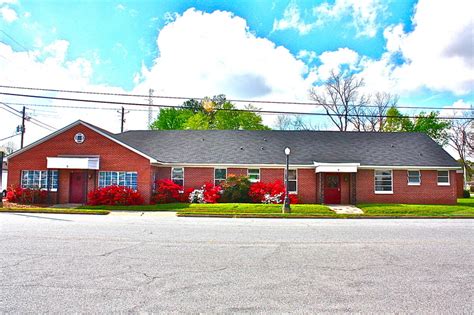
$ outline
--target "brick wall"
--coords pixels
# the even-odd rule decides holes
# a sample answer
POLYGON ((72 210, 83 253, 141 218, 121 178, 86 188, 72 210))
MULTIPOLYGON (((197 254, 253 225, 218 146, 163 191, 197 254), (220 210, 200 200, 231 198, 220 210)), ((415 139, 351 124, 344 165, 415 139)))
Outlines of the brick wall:
POLYGON ((284 170, 283 168, 279 169, 275 168, 262 168, 261 167, 260 172, 261 181, 266 183, 268 182, 272 182, 276 180, 280 180, 283 181, 284 177, 284 170))
POLYGON ((464 174, 462 173, 456 173, 456 178, 457 192, 457 196, 458 198, 462 198, 463 197, 464 183, 464 174))
MULTIPOLYGON (((9 168, 8 185, 12 186, 20 185, 21 181, 21 170, 47 170, 47 157, 54 157, 60 155, 95 155, 100 156, 100 170, 107 171, 134 171, 138 172, 138 189, 145 199, 149 201, 151 190, 151 169, 149 160, 82 125, 78 125, 10 159, 9 160, 9 168), (87 139, 81 144, 74 143, 74 135, 79 132, 83 133, 87 139)), ((75 170, 64 169, 59 171, 59 194, 58 203, 69 203, 69 174, 75 170)), ((94 171, 90 171, 88 187, 92 190, 98 182, 94 171)))
POLYGON ((357 203, 404 203, 427 204, 454 204, 457 202, 456 198, 457 194, 456 175, 456 171, 450 171, 450 186, 437 186, 437 170, 421 170, 421 186, 409 186, 407 183, 407 170, 393 170, 393 194, 374 194, 374 170, 359 170, 357 173, 357 203))
POLYGON ((186 189, 191 188, 195 188, 193 189, 200 188, 204 184, 208 182, 214 183, 214 168, 187 167, 184 170, 184 188, 186 189))
POLYGON ((313 169, 297 169, 297 173, 298 195, 301 202, 304 203, 317 203, 317 184, 315 170, 313 169))

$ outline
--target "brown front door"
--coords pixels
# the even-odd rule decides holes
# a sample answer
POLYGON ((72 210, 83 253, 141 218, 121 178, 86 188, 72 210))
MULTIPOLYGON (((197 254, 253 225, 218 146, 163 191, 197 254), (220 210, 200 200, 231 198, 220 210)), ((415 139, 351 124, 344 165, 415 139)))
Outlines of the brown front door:
POLYGON ((324 203, 329 204, 340 204, 341 202, 341 191, 340 174, 332 173, 327 173, 326 175, 325 173, 324 188, 324 203))
POLYGON ((85 203, 85 194, 86 174, 83 172, 74 172, 70 174, 70 179, 69 202, 71 203, 85 203))

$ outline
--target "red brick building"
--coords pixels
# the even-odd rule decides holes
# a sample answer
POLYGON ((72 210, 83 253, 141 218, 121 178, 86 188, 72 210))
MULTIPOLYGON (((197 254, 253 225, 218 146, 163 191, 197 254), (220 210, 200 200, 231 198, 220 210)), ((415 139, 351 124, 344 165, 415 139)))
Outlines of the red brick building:
POLYGON ((82 121, 78 121, 8 156, 9 168, 8 185, 50 190, 50 202, 55 203, 87 203, 87 192, 99 187, 116 184, 139 190, 146 200, 150 200, 155 180, 169 178, 187 188, 198 188, 208 181, 218 183, 231 174, 247 175, 253 181, 267 182, 284 179, 285 158, 284 147, 291 147, 289 182, 290 192, 297 193, 303 203, 404 203, 455 204, 462 183, 461 168, 455 160, 436 143, 424 134, 416 133, 337 132, 329 131, 234 131, 226 130, 190 131, 130 131, 119 134, 114 134, 82 121))

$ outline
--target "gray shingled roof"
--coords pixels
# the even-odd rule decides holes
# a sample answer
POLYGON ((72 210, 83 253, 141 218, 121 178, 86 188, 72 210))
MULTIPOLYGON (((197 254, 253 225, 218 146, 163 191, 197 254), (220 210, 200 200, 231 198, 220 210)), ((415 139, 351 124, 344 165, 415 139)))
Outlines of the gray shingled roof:
POLYGON ((130 131, 120 134, 112 135, 118 140, 162 162, 175 163, 218 164, 285 164, 285 156, 283 150, 288 145, 291 149, 290 164, 311 165, 315 162, 329 162, 338 163, 351 162, 373 166, 437 166, 458 167, 459 165, 445 150, 425 134, 417 133, 340 132, 332 131, 248 131, 216 130, 177 130, 173 131, 130 131))

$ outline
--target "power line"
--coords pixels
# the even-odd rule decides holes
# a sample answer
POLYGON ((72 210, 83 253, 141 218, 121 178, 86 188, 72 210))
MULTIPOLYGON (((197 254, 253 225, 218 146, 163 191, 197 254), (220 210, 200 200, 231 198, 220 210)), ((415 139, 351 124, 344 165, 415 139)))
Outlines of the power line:
MULTIPOLYGON (((27 120, 33 123, 35 122, 42 125, 48 129, 52 129, 52 131, 54 131, 58 129, 54 127, 41 121, 30 116, 29 116, 27 120)), ((19 111, 14 108, 3 102, 0 102, 0 104, 1 104, 18 113, 23 115, 23 112, 21 111, 19 111)), ((22 115, 21 117, 23 117, 22 115)))
MULTIPOLYGON (((152 104, 154 105, 139 103, 122 102, 86 99, 81 99, 60 97, 56 97, 37 95, 24 94, 10 93, 0 92, 0 95, 4 95, 21 97, 42 99, 59 100, 79 102, 95 103, 102 104, 110 104, 124 106, 122 105, 135 106, 151 106, 161 108, 168 108, 183 109, 187 107, 182 106, 166 105, 152 104)), ((215 109, 216 111, 239 112, 250 112, 260 114, 269 114, 292 115, 300 115, 323 116, 332 116, 325 113, 303 112, 272 111, 266 110, 238 109, 215 109)), ((333 116, 346 117, 355 117, 388 118, 398 118, 398 116, 388 115, 366 115, 344 114, 345 115, 337 114, 333 114, 333 116)), ((436 117, 440 119, 450 120, 454 120, 465 119, 465 117, 436 117)), ((403 117, 416 119, 418 116, 411 116, 403 115, 403 117)))
MULTIPOLYGON (((33 124, 49 131, 53 131, 57 130, 57 129, 31 117, 27 117, 26 120, 33 124)), ((18 117, 23 119, 23 115, 22 111, 19 111, 7 105, 6 103, 0 102, 0 104, 1 104, 7 107, 8 108, 0 107, 1 108, 10 113, 18 117)))
MULTIPOLYGON (((19 106, 38 107, 49 107, 53 108, 74 109, 82 109, 103 110, 109 110, 113 111, 120 110, 120 108, 115 108, 109 107, 111 108, 101 107, 80 106, 62 105, 57 105, 41 104, 29 103, 25 103, 7 102, 7 104, 15 106, 19 106)), ((127 111, 135 111, 144 112, 149 110, 147 109, 127 109, 127 111)))
POLYGON ((10 136, 0 139, 0 141, 3 141, 14 137, 19 135, 21 134, 15 134, 11 136, 10 136))
POLYGON ((29 56, 29 49, 27 48, 16 40, 10 35, 3 30, 1 28, 0 31, 1 32, 14 42, 26 51, 27 51, 27 52, 29 56))
MULTIPOLYGON (((40 91, 50 92, 65 93, 88 94, 94 95, 115 96, 129 97, 154 98, 184 100, 194 99, 197 100, 203 100, 203 97, 168 96, 159 95, 141 94, 119 93, 104 92, 84 91, 74 90, 58 89, 27 87, 18 86, 0 85, 0 88, 16 89, 40 91)), ((232 99, 228 99, 229 102, 242 103, 274 104, 287 105, 300 105, 313 106, 334 105, 332 104, 328 104, 309 102, 285 101, 256 100, 232 99)), ((397 108, 403 109, 438 110, 443 109, 438 107, 410 106, 397 106, 397 108)), ((473 108, 452 107, 447 109, 454 110, 473 111, 473 108)), ((378 107, 377 105, 359 104, 354 104, 363 107, 378 107)))

